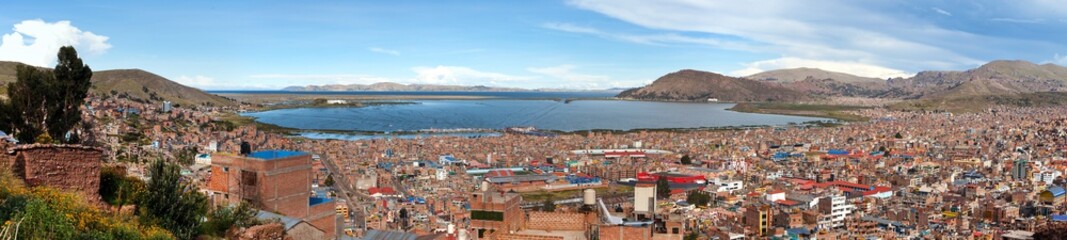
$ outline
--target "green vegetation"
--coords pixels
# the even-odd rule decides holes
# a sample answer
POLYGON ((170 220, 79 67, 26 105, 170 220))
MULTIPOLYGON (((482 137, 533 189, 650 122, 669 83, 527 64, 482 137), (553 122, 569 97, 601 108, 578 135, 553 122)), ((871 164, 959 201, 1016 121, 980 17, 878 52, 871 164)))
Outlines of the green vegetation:
POLYGON ((28 188, 10 173, 10 169, 2 168, 0 172, 0 221, 4 222, 0 228, 0 239, 173 239, 167 231, 150 225, 145 225, 124 217, 102 212, 75 193, 64 192, 47 187, 28 188))
POLYGON ((219 117, 217 121, 213 121, 213 124, 222 127, 222 130, 231 131, 241 126, 255 126, 257 130, 285 134, 289 134, 298 129, 283 127, 271 124, 262 123, 257 121, 251 117, 241 116, 235 113, 226 113, 219 117))
POLYGON ((693 204, 699 207, 703 207, 707 206, 712 201, 712 197, 708 194, 702 191, 695 190, 689 192, 686 201, 691 204, 693 204))
POLYGON ((207 216, 208 220, 201 226, 201 233, 216 237, 225 237, 226 231, 232 228, 243 228, 255 225, 260 223, 255 219, 256 211, 248 204, 243 202, 234 206, 219 206, 207 216))
POLYGON ((136 177, 127 176, 124 168, 106 166, 101 169, 100 178, 100 186, 99 193, 104 201, 112 206, 116 206, 120 209, 125 205, 129 203, 134 203, 137 198, 145 191, 145 183, 136 177))
POLYGON ((687 155, 683 155, 680 160, 680 163, 684 165, 691 165, 692 163, 692 161, 689 155, 685 154, 687 155))
POLYGON ((146 185, 146 190, 138 200, 138 212, 142 221, 163 227, 180 239, 192 239, 197 235, 202 219, 207 212, 208 203, 207 198, 185 183, 181 179, 179 166, 172 164, 168 164, 160 159, 150 164, 148 168, 150 179, 146 185))
POLYGON ((670 197, 671 190, 667 178, 663 177, 661 177, 657 179, 656 184, 656 196, 659 198, 665 199, 670 197))
POLYGON ((848 113, 847 111, 866 109, 872 107, 856 106, 832 105, 810 104, 782 103, 739 103, 729 110, 741 112, 758 113, 776 114, 802 116, 830 118, 848 122, 860 122, 870 120, 866 117, 848 113))
POLYGON ((503 221, 503 213, 501 212, 492 211, 472 210, 471 213, 471 219, 474 220, 500 221, 503 221))
POLYGON ((80 108, 83 103, 91 84, 90 79, 92 75, 91 69, 84 64, 73 47, 66 46, 59 49, 58 64, 54 70, 49 71, 30 66, 23 65, 17 66, 17 78, 15 82, 8 84, 8 99, 0 102, 0 129, 13 134, 21 142, 31 143, 40 140, 50 144, 57 139, 63 142, 70 142, 65 137, 81 120, 81 113, 80 108), (51 136, 38 138, 43 135, 51 136))
POLYGON ((556 204, 554 203, 554 199, 550 197, 550 198, 545 199, 542 205, 541 210, 547 212, 554 212, 556 209, 556 204))
POLYGON ((329 186, 327 187, 332 187, 335 185, 335 181, 331 174, 329 174, 324 181, 324 185, 329 186))

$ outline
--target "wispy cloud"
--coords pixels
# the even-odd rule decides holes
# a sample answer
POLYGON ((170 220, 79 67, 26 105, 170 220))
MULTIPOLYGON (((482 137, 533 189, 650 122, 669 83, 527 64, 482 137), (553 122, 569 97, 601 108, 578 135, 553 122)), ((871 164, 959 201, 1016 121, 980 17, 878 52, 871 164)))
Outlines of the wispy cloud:
POLYGON ((373 52, 386 54, 395 56, 399 56, 401 54, 399 51, 382 48, 376 47, 370 47, 372 48, 368 48, 368 50, 373 52))
POLYGON ((733 41, 727 41, 711 38, 703 38, 686 36, 675 33, 655 34, 648 35, 615 33, 605 31, 595 28, 575 25, 568 23, 546 23, 541 26, 548 29, 566 32, 586 34, 608 39, 644 44, 653 45, 688 44, 705 45, 719 48, 735 50, 752 51, 758 51, 759 48, 750 45, 752 44, 733 41))
POLYGON ((432 67, 415 67, 410 69, 416 73, 413 82, 427 84, 467 85, 490 85, 488 86, 498 85, 503 82, 512 82, 535 79, 533 77, 510 75, 501 73, 481 71, 467 67, 459 66, 442 66, 432 67))
POLYGON ((766 60, 745 64, 744 68, 732 72, 729 74, 739 77, 747 76, 758 73, 771 70, 807 67, 808 68, 816 68, 829 71, 846 73, 863 77, 879 78, 883 79, 897 77, 908 77, 914 75, 900 70, 856 62, 828 61, 824 61, 795 58, 777 58, 779 59, 766 60))
POLYGON ((933 7, 932 10, 940 14, 947 16, 952 16, 952 13, 942 9, 941 8, 933 7))
POLYGON ((1045 62, 1047 63, 1051 63, 1056 64, 1062 66, 1067 66, 1067 55, 1061 55, 1057 53, 1058 54, 1054 54, 1053 58, 1050 60, 1045 62))
POLYGON ((183 75, 173 80, 183 85, 195 87, 200 88, 205 88, 217 86, 216 85, 215 79, 210 77, 200 75, 190 76, 183 75))
POLYGON ((1043 19, 1027 19, 1007 18, 993 18, 989 20, 992 21, 999 22, 1018 23, 1031 24, 1040 23, 1044 21, 1043 19))
POLYGON ((109 37, 95 34, 91 32, 82 30, 72 25, 70 21, 46 22, 40 19, 23 21, 14 25, 13 32, 3 35, 0 41, 0 60, 15 61, 37 66, 48 66, 56 63, 56 53, 60 47, 70 45, 75 47, 83 53, 102 54, 112 47, 108 42, 109 37))

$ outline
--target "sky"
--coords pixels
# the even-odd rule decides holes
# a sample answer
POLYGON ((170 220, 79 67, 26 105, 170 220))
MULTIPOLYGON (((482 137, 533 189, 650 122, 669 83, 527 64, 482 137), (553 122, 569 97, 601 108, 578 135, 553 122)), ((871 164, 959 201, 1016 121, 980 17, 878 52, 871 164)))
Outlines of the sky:
POLYGON ((58 47, 71 44, 94 70, 138 68, 149 71, 183 84, 209 90, 270 90, 290 86, 387 82, 535 88, 597 89, 638 87, 679 69, 695 69, 741 77, 773 69, 810 67, 876 78, 907 77, 924 70, 967 70, 993 60, 1007 59, 1067 65, 1067 4, 1060 0, 1028 0, 1006 1, 978 0, 880 1, 821 0, 817 1, 779 0, 748 1, 680 0, 393 1, 169 1, 7 0, 0 9, 0 61, 16 61, 39 66, 54 66, 58 47))

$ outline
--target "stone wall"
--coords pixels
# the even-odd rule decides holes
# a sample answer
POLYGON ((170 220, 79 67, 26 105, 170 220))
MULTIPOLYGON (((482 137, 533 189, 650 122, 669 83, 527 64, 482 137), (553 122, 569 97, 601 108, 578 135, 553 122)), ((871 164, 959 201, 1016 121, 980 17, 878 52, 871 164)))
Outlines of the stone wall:
POLYGON ((100 172, 104 155, 104 150, 98 148, 76 145, 31 144, 8 147, 0 159, 13 173, 31 187, 46 186, 68 191, 78 192, 87 200, 91 202, 101 201, 98 192, 100 184, 100 172))
POLYGON ((529 218, 527 222, 526 228, 533 229, 551 231, 584 231, 586 228, 585 219, 585 215, 578 213, 564 213, 548 212, 530 211, 528 214, 529 218))

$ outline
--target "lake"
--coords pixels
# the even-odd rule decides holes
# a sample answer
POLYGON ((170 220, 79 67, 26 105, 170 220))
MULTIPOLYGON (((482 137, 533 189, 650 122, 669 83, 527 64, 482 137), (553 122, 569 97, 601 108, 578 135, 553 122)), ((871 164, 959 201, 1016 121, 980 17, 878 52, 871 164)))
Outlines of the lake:
POLYGON ((352 108, 343 107, 331 108, 298 108, 246 113, 242 115, 255 117, 258 121, 290 128, 310 130, 331 130, 377 132, 410 132, 432 129, 500 129, 516 126, 531 126, 541 129, 565 131, 576 131, 597 129, 620 130, 648 129, 708 128, 742 126, 782 125, 812 121, 826 121, 832 119, 808 117, 735 112, 728 110, 734 103, 692 103, 604 100, 579 100, 566 103, 562 101, 500 98, 496 99, 461 100, 424 100, 404 101, 412 104, 391 104, 352 108))

